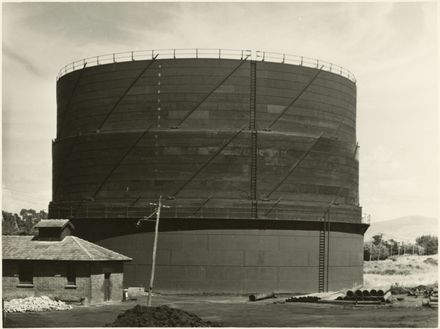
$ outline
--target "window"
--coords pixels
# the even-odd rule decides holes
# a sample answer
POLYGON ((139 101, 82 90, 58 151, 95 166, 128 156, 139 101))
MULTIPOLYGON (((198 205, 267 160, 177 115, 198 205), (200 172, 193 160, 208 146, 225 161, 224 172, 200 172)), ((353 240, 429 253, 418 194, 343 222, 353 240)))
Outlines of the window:
POLYGON ((70 286, 76 286, 76 274, 75 267, 74 263, 68 263, 67 268, 66 274, 67 280, 67 285, 70 286))
POLYGON ((31 264, 27 263, 23 263, 19 265, 19 284, 22 285, 33 285, 33 269, 31 264))

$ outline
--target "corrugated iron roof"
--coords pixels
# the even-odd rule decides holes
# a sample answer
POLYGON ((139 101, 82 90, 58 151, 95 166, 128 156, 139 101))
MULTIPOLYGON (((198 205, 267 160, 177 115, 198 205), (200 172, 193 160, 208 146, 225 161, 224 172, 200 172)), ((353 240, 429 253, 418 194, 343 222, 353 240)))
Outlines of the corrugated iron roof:
POLYGON ((34 227, 38 228, 42 228, 57 227, 62 228, 68 224, 72 225, 68 219, 46 219, 39 221, 34 227))
POLYGON ((131 258, 92 243, 74 236, 67 236, 61 241, 45 241, 37 240, 32 236, 2 236, 2 258, 5 260, 57 260, 80 261, 129 261, 131 258))

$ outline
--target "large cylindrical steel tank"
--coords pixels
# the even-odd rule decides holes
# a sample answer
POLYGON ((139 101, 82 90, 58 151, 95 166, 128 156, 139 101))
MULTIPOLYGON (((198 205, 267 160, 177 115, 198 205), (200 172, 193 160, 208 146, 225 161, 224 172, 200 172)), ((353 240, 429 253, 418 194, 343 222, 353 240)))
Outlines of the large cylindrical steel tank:
POLYGON ((142 222, 138 228, 135 222, 154 211, 153 204, 161 194, 169 208, 162 209, 158 250, 157 288, 164 291, 245 292, 260 290, 301 292, 340 288, 362 282, 363 234, 367 225, 362 224, 358 193, 358 168, 356 134, 356 85, 352 76, 344 76, 342 70, 317 63, 315 67, 287 64, 285 58, 279 63, 241 54, 240 58, 203 58, 198 51, 194 58, 167 58, 155 57, 102 64, 97 60, 94 66, 80 65, 60 77, 57 83, 57 137, 53 144, 53 199, 50 205, 50 217, 55 218, 72 218, 79 235, 134 258, 126 267, 125 286, 146 285, 151 265, 152 222, 142 222))

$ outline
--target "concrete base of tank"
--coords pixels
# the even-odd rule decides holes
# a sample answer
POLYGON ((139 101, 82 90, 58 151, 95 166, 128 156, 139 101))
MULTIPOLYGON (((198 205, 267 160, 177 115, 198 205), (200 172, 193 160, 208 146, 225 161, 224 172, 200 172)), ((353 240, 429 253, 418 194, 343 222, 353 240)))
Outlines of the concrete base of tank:
MULTIPOLYGON (((271 291, 280 293, 307 292, 316 292, 318 288, 319 234, 323 223, 314 221, 260 220, 226 219, 189 219, 161 219, 156 264, 155 291, 171 293, 245 293, 271 291)), ((76 235, 105 247, 133 258, 124 268, 124 286, 148 286, 150 275, 153 239, 154 235, 154 222, 143 222, 140 227, 136 227, 137 219, 71 219, 76 228, 76 235)), ((358 223, 344 223, 332 222, 329 243, 329 257, 328 290, 335 290, 363 283, 363 235, 369 225, 358 223)))

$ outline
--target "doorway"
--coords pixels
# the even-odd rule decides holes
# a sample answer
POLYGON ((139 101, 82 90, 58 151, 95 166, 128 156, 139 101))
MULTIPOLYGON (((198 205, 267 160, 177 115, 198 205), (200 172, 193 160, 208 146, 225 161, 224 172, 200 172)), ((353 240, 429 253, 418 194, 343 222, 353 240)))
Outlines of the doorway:
POLYGON ((111 300, 111 283, 110 279, 111 273, 104 273, 104 301, 108 301, 111 300))

